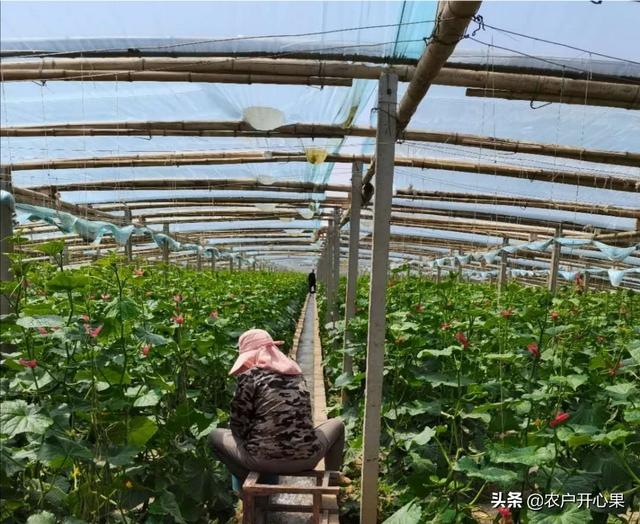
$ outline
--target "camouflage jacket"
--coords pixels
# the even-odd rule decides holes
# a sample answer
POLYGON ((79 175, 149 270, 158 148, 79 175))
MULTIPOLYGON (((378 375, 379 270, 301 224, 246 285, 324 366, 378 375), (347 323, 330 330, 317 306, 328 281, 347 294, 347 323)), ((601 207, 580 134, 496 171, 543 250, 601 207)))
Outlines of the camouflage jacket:
POLYGON ((230 425, 233 435, 242 441, 246 450, 254 457, 260 459, 286 459, 293 460, 310 458, 320 450, 320 445, 317 439, 312 422, 310 396, 302 375, 283 375, 272 371, 259 368, 253 368, 239 375, 237 387, 231 406, 231 416, 230 425))

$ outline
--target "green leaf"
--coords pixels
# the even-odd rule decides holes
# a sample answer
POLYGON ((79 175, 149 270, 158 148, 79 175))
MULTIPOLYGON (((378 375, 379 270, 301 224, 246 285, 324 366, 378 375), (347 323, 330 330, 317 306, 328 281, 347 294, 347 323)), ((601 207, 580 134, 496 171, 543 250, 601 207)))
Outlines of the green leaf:
POLYGON ((85 287, 91 283, 90 277, 81 273, 76 273, 69 271, 59 271, 47 283, 47 288, 53 291, 68 291, 85 287))
POLYGON ((640 425, 640 408, 627 408, 624 412, 624 418, 629 424, 640 425))
POLYGON ((14 400, 0 403, 0 432, 10 437, 23 433, 28 433, 43 434, 46 430, 54 421, 46 416, 39 413, 39 408, 22 400, 14 400))
POLYGON ((154 406, 158 404, 162 398, 162 391, 147 388, 147 386, 128 387, 125 393, 127 397, 135 397, 133 405, 135 407, 143 407, 154 406))
POLYGON ((134 446, 143 447, 148 441, 158 431, 158 425, 152 418, 140 416, 138 417, 132 417, 129 423, 128 442, 134 446))
POLYGON ((581 385, 588 381, 588 377, 585 375, 572 374, 567 376, 556 375, 549 377, 549 381, 554 384, 567 385, 571 387, 575 391, 581 385))
POLYGON ((401 508, 382 523, 385 524, 420 524, 422 521, 422 512, 421 507, 417 505, 414 501, 412 501, 401 508))
POLYGON ((409 442, 409 446, 412 444, 416 444, 420 446, 424 446, 429 442, 436 433, 436 431, 427 425, 419 434, 417 434, 410 438, 409 442))
POLYGON ((574 505, 566 507, 559 513, 554 514, 550 513, 534 511, 527 511, 528 520, 529 524, 585 524, 592 521, 591 512, 587 509, 581 509, 574 505))
POLYGON ((108 318, 122 318, 122 320, 131 320, 140 316, 141 312, 137 304, 132 300, 126 297, 122 298, 123 299, 116 298, 108 304, 108 305, 105 309, 105 316, 108 318))
POLYGON ((77 442, 67 438, 56 436, 48 439, 41 447, 38 453, 38 459, 53 468, 57 469, 66 466, 70 466, 76 460, 92 460, 93 456, 91 451, 80 442, 77 442))
POLYGON ((17 325, 27 329, 36 329, 41 327, 48 328, 58 328, 63 326, 65 321, 62 317, 55 315, 47 315, 43 316, 32 316, 20 317, 16 322, 17 325))
POLYGON ((156 347, 163 346, 169 344, 171 341, 168 339, 159 335, 152 333, 145 329, 141 327, 136 327, 134 330, 135 335, 142 341, 148 344, 150 344, 156 347))
POLYGON ((451 356, 453 351, 454 347, 450 346, 446 348, 439 350, 426 349, 422 350, 418 353, 418 358, 422 358, 425 356, 432 356, 436 357, 441 356, 451 356))
POLYGON ((605 389, 615 400, 626 401, 630 395, 636 391, 636 386, 633 384, 628 382, 626 383, 622 383, 606 387, 605 389))
POLYGON ((551 444, 546 446, 538 448, 534 446, 519 448, 504 448, 496 445, 490 452, 490 457, 493 463, 507 463, 520 464, 530 466, 540 466, 555 459, 555 447, 551 444))
POLYGON ((149 507, 149 513, 153 515, 166 516, 172 516, 177 523, 181 524, 185 523, 185 521, 180 510, 179 506, 173 493, 163 490, 160 494, 149 507))
POLYGON ((31 515, 27 520, 26 524, 56 524, 56 520, 55 516, 51 513, 47 511, 43 511, 36 514, 31 515))
POLYGON ((50 241, 33 247, 34 251, 40 252, 50 256, 54 256, 60 254, 64 249, 65 244, 63 240, 56 240, 54 241, 50 241))
MULTIPOLYGON (((420 378, 424 380, 429 383, 433 387, 437 387, 441 385, 452 387, 457 387, 458 385, 457 377, 452 374, 448 375, 444 375, 437 373, 425 373, 420 375, 420 378)), ((473 383, 474 381, 467 377, 460 377, 460 385, 465 386, 473 383)))
POLYGON ((465 473, 468 477, 479 478, 490 482, 494 482, 503 485, 512 485, 518 480, 518 476, 515 472, 508 470, 491 466, 485 467, 480 467, 469 457, 464 456, 459 459, 453 469, 465 473))

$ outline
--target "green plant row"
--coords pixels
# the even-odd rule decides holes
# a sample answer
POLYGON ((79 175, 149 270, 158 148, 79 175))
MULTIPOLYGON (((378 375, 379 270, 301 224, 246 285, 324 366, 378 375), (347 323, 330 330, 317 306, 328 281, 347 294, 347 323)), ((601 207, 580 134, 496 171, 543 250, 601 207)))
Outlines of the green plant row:
MULTIPOLYGON (((402 278, 395 273, 388 288, 380 466, 380 512, 392 522, 415 523, 475 522, 481 510, 505 524, 514 521, 550 524, 580 524, 586 522, 625 522, 624 515, 638 507, 640 480, 640 294, 629 291, 586 292, 578 285, 564 288, 554 298, 544 289, 510 284, 500 297, 492 285, 463 283, 454 279, 438 284, 416 277, 402 278), (591 510, 574 505, 538 511, 505 507, 499 516, 491 504, 492 494, 521 492, 525 501, 530 494, 624 494, 624 507, 591 510)), ((324 332, 324 347, 329 349, 325 364, 336 414, 340 413, 339 394, 345 388, 350 401, 345 410, 349 435, 347 459, 350 475, 357 481, 352 492, 357 493, 360 470, 369 280, 361 279, 358 286, 357 315, 349 325, 354 341, 346 350, 354 357, 355 368, 353 376, 342 374, 343 321, 324 332)), ((357 503, 355 499, 346 502, 343 522, 356 522, 357 503)))
MULTIPOLYGON (((0 488, 2 493, 0 522, 39 524, 64 523, 142 522, 149 523, 226 522, 233 508, 228 472, 209 455, 205 437, 215 426, 226 424, 234 382, 226 375, 237 354, 237 336, 245 329, 261 327, 290 344, 306 291, 304 279, 295 274, 252 272, 198 272, 170 266, 127 265, 114 257, 75 271, 53 264, 30 265, 14 259, 15 279, 2 290, 12 294, 16 314, 2 318, 2 366, 0 420, 1 469, 0 488)), ((61 264, 60 245, 50 243, 42 248, 61 264)))

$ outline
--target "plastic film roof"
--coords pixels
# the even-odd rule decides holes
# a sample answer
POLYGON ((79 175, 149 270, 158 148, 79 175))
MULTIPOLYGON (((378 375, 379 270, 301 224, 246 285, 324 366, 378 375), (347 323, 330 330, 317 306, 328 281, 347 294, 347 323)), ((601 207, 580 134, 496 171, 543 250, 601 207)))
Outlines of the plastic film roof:
MULTIPOLYGON (((151 5, 146 2, 6 2, 2 3, 2 56, 37 52, 54 57, 67 53, 155 54, 159 56, 234 55, 285 57, 303 55, 328 57, 341 55, 375 61, 415 63, 423 51, 435 18, 437 2, 164 2, 151 5)), ((246 121, 249 109, 268 108, 279 113, 282 125, 298 123, 365 127, 376 126, 376 80, 354 80, 351 86, 253 85, 168 82, 2 82, 0 121, 3 127, 68 123, 158 121, 246 121)), ((113 217, 123 215, 118 203, 149 203, 155 212, 170 203, 211 200, 210 209, 219 209, 222 217, 232 204, 217 203, 217 199, 237 199, 238 205, 273 202, 272 211, 317 209, 311 220, 251 220, 171 223, 171 233, 205 232, 204 241, 221 242, 205 233, 244 230, 279 229, 284 235, 315 231, 326 226, 330 202, 346 206, 347 192, 303 191, 269 191, 269 185, 285 181, 348 186, 351 168, 348 163, 271 162, 233 164, 106 168, 44 169, 13 172, 13 184, 26 189, 77 183, 77 190, 60 192, 63 201, 76 204, 114 204, 113 217), (141 180, 198 181, 241 180, 258 184, 255 190, 180 189, 168 183, 166 189, 136 190, 119 188, 141 180), (113 182, 113 188, 97 191, 81 187, 92 182, 113 182)), ((484 2, 467 38, 460 42, 449 62, 490 71, 505 66, 546 71, 640 78, 640 53, 636 34, 637 6, 632 3, 518 2, 484 2), (600 37, 615 32, 616 38, 600 37)), ((603 150, 640 152, 640 112, 606 107, 466 97, 464 88, 433 85, 412 120, 409 129, 463 133, 603 150)), ((562 172, 607 175, 640 180, 639 168, 566 159, 553 155, 543 156, 434 143, 405 141, 397 145, 396 156, 501 164, 557 171, 554 183, 438 169, 396 167, 394 189, 538 199, 640 210, 639 194, 563 184, 562 172)), ((346 155, 372 154, 375 139, 358 137, 337 138, 86 136, 1 137, 0 161, 4 164, 35 160, 171 152, 224 151, 289 151, 301 154, 315 150, 346 155)), ((575 230, 632 231, 636 226, 635 218, 485 203, 417 200, 396 196, 393 204, 413 206, 424 220, 460 212, 507 216, 534 221, 570 222, 575 230)), ((420 246, 426 257, 446 252, 466 242, 489 246, 502 243, 501 235, 392 225, 392 235, 435 239, 435 244, 420 246)), ((300 268, 307 268, 318 254, 299 259, 300 268)), ((407 84, 401 83, 397 99, 401 99, 407 84)), ((134 216, 145 216, 145 209, 134 209, 134 216)), ((371 232, 363 227, 363 242, 371 232)), ((396 251, 392 256, 413 257, 396 251)))

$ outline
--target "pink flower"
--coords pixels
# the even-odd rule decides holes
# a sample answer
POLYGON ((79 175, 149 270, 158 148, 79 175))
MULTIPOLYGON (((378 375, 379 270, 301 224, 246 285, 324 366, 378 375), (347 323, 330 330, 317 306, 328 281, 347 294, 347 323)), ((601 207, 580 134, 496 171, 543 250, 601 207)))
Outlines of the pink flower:
POLYGON ((565 412, 559 412, 555 417, 554 419, 550 421, 550 427, 555 428, 560 425, 567 421, 570 418, 570 414, 565 412))
POLYGON ((36 368, 39 362, 35 359, 29 360, 22 358, 19 360, 19 364, 25 367, 32 369, 36 368))
POLYGON ((185 320, 183 315, 179 314, 177 314, 172 317, 173 322, 178 325, 183 325, 185 320))
POLYGON ((134 277, 138 278, 144 276, 145 273, 143 269, 134 269, 133 272, 134 277))
POLYGON ((534 342, 531 342, 527 347, 527 349, 535 359, 540 357, 540 352, 538 344, 534 342))
POLYGON ((210 314, 209 317, 214 320, 218 319, 219 315, 218 311, 217 310, 213 310, 210 314))
POLYGON ((85 324, 84 328, 86 334, 93 338, 97 338, 103 328, 103 326, 101 325, 95 328, 91 328, 90 324, 85 324))
POLYGON ((111 299, 111 295, 109 294, 101 294, 101 299, 104 301, 109 301, 111 299))
POLYGON ((183 296, 180 294, 178 294, 173 297, 174 302, 179 303, 183 302, 183 296))
POLYGON ((513 314, 513 313, 512 309, 508 308, 510 309, 505 309, 500 312, 501 316, 506 319, 510 318, 513 314))
POLYGON ((90 317, 86 314, 83 314, 81 317, 81 318, 84 322, 88 322, 90 321, 90 317))
POLYGON ((552 311, 550 314, 552 321, 556 321, 559 319, 560 315, 557 311, 552 311))
POLYGON ((463 332, 459 331, 454 336, 455 339, 462 345, 465 350, 469 347, 469 342, 467 338, 463 332))
POLYGON ((38 327, 37 329, 40 335, 44 336, 48 335, 48 332, 46 328, 44 327, 38 327))
POLYGON ((143 356, 143 357, 147 357, 149 354, 151 347, 149 344, 142 345, 141 352, 143 356))

